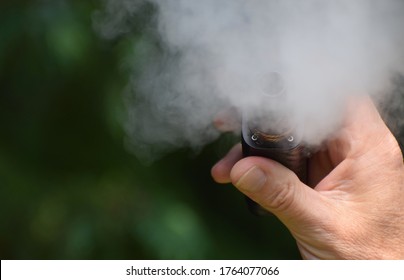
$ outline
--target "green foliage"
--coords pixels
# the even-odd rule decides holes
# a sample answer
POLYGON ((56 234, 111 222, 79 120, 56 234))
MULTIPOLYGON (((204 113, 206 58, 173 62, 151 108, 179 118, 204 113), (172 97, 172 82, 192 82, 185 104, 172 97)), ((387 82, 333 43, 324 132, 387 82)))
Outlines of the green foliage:
POLYGON ((143 54, 149 47, 136 33, 132 38, 114 42, 107 42, 99 38, 92 26, 92 17, 100 3, 89 1, 72 1, 54 0, 20 1, 2 0, 0 6, 0 254, 2 259, 221 259, 285 259, 298 257, 294 242, 286 230, 274 217, 257 218, 248 213, 241 195, 231 187, 217 185, 210 178, 210 167, 235 140, 226 135, 196 156, 184 150, 172 154, 150 166, 145 166, 125 149, 122 124, 125 114, 122 94, 128 79, 127 66, 123 62, 131 50, 137 50, 131 60, 136 67, 141 67, 143 54))

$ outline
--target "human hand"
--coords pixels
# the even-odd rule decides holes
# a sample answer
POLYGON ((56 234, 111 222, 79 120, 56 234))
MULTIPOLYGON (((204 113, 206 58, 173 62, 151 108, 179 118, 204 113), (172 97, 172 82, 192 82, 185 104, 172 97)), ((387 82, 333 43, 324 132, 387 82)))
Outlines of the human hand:
POLYGON ((211 169, 212 176, 219 183, 233 183, 239 190, 278 217, 295 238, 302 257, 306 259, 404 259, 404 173, 403 156, 396 140, 383 121, 369 97, 358 97, 350 102, 347 110, 346 119, 340 131, 325 144, 325 148, 312 156, 309 161, 308 172, 308 183, 313 189, 302 183, 294 173, 280 164, 270 159, 259 157, 242 158, 241 145, 237 145, 220 161, 211 169))

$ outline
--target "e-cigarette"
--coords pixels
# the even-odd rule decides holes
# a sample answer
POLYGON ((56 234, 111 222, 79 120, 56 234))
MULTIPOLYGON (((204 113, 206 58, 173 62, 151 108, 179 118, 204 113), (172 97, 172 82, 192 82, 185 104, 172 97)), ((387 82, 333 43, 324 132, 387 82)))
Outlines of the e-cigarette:
MULTIPOLYGON (((288 118, 285 114, 279 112, 273 113, 270 107, 268 110, 262 109, 243 113, 242 120, 241 137, 243 157, 254 156, 259 156, 269 158, 280 163, 294 172, 302 182, 306 182, 307 173, 307 160, 308 154, 307 150, 302 143, 302 136, 287 122, 288 118)), ((248 198, 247 199, 248 207, 253 214, 260 215, 264 215, 269 213, 256 203, 248 198)), ((271 99, 266 98, 266 101, 274 102, 279 101, 279 97, 273 98, 274 95, 271 95, 271 99)))

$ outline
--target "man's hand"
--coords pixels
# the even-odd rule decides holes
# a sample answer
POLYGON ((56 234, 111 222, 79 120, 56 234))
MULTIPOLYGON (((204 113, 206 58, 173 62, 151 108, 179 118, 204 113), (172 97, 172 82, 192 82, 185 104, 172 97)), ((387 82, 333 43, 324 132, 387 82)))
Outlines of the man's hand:
POLYGON ((242 192, 278 217, 292 233, 296 240, 303 258, 310 259, 404 259, 404 172, 403 157, 397 142, 381 118, 369 97, 359 97, 351 101, 347 109, 347 117, 341 130, 327 142, 324 149, 316 153, 310 158, 308 170, 308 183, 313 189, 302 183, 294 173, 275 161, 260 157, 249 157, 242 159, 240 145, 235 146, 227 155, 212 168, 212 176, 219 183, 232 183, 242 192))

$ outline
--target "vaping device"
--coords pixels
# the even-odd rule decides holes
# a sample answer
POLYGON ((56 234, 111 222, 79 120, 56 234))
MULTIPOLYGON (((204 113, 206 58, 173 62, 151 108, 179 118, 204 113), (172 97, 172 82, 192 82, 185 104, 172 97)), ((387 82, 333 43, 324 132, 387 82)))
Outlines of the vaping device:
MULTIPOLYGON (((270 87, 271 91, 266 90, 261 97, 262 101, 260 105, 260 109, 243 113, 242 117, 241 138, 243 157, 254 156, 259 156, 269 158, 278 162, 293 171, 303 183, 307 181, 307 165, 308 151, 302 143, 302 136, 287 122, 288 117, 274 108, 278 102, 282 102, 282 96, 284 96, 284 88, 282 78, 278 72, 273 72, 271 75, 270 87), (268 104, 269 109, 263 108, 262 104, 268 104)), ((268 215, 269 212, 247 197, 246 197, 249 210, 254 214, 259 215, 268 215)))
MULTIPOLYGON (((300 139, 290 131, 285 131, 285 133, 274 133, 270 131, 263 131, 258 127, 256 127, 247 120, 243 119, 241 137, 243 157, 254 156, 259 156, 269 158, 280 163, 294 172, 302 182, 306 182, 307 178, 307 161, 308 153, 305 147, 300 143, 300 139)), ((248 209, 254 214, 259 215, 265 215, 270 213, 246 196, 248 209)))

